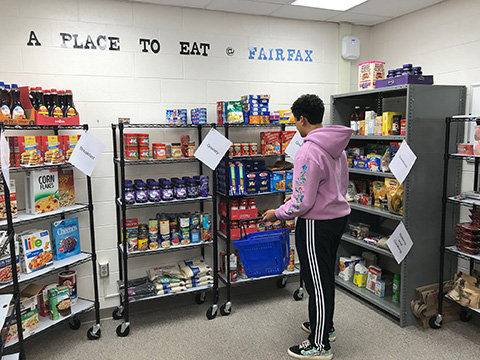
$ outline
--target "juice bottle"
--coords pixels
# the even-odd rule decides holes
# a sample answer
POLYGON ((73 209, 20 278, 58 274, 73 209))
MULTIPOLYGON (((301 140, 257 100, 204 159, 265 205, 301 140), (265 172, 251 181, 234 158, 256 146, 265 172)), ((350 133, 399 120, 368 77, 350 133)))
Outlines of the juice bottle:
POLYGON ((10 93, 11 97, 10 110, 12 119, 24 119, 25 117, 25 112, 20 102, 20 92, 18 89, 18 85, 16 84, 12 84, 12 88, 10 93))
POLYGON ((38 113, 38 114, 46 116, 48 116, 48 110, 47 105, 45 101, 44 94, 41 87, 37 87, 36 96, 36 105, 37 105, 36 109, 38 113))
POLYGON ((9 118, 11 117, 10 102, 11 104, 10 85, 6 84, 5 83, 1 92, 2 95, 0 101, 0 108, 2 112, 5 117, 9 118))
POLYGON ((52 117, 63 117, 63 112, 61 107, 59 103, 58 95, 56 89, 51 89, 51 106, 49 112, 49 116, 52 117))
POLYGON ((66 90, 65 97, 66 102, 64 110, 64 117, 72 117, 77 115, 77 112, 73 104, 73 98, 72 91, 70 90, 66 90))

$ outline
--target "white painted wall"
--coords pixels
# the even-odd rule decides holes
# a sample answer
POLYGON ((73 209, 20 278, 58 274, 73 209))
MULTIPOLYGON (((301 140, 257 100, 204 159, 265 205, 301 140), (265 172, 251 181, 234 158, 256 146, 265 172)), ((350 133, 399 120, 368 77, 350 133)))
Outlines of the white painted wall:
MULTIPOLYGON (((101 306, 105 308, 118 304, 118 297, 107 297, 117 292, 116 283, 118 276, 111 131, 110 124, 120 117, 130 117, 132 122, 143 123, 165 122, 165 109, 180 108, 207 107, 209 120, 215 122, 215 102, 221 100, 235 100, 246 94, 267 93, 271 95, 271 109, 288 109, 293 101, 302 93, 318 93, 327 103, 326 119, 330 118, 330 95, 337 92, 338 36, 338 24, 270 18, 117 1, 59 0, 40 1, 32 0, 2 0, 2 15, 0 80, 7 83, 73 90, 75 104, 83 121, 89 124, 92 132, 106 143, 107 149, 93 175, 93 188, 98 259, 110 262, 110 279, 100 281, 101 306), (313 63, 248 60, 248 46, 313 49, 313 63), (62 48, 60 32, 78 33, 80 39, 101 34, 120 37, 121 52, 62 48), (211 43, 209 57, 179 55, 180 40, 211 43), (141 53, 139 37, 159 39, 162 48, 158 55, 141 53), (30 30, 34 30, 42 46, 26 46, 30 30), (224 53, 227 46, 235 47, 235 56, 229 57, 224 53)), ((79 267, 79 291, 81 296, 92 296, 91 263, 79 267)), ((146 257, 132 263, 134 276, 141 276, 145 265, 150 265, 169 260, 157 257, 146 257)), ((174 140, 179 138, 180 132, 158 132, 150 134, 152 140, 174 140)), ((77 174, 77 194, 80 199, 85 199, 83 175, 77 174)), ((187 167, 169 168, 167 176, 190 174, 187 167)), ((88 229, 83 225, 82 249, 88 250, 88 229)), ((149 174, 159 176, 160 168, 145 170, 149 174)), ((22 189, 23 179, 17 176, 18 188, 22 189)), ((80 216, 83 224, 87 224, 86 214, 80 216)), ((144 211, 141 215, 145 221, 150 215, 144 211)))

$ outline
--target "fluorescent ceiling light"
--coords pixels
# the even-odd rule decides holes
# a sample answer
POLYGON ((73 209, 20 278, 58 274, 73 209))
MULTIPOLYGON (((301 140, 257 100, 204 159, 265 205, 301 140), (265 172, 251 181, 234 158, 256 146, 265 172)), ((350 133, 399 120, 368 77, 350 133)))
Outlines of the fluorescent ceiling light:
POLYGON ((345 11, 367 1, 368 0, 296 0, 291 4, 294 5, 324 9, 332 10, 345 11))

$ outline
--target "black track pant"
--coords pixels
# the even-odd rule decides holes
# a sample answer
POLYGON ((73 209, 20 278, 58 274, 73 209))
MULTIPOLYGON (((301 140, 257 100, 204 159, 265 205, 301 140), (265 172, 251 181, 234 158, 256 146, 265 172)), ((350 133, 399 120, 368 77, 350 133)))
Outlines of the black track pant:
POLYGON ((311 332, 309 337, 310 343, 318 348, 330 350, 329 333, 333 328, 334 301, 335 291, 335 271, 336 255, 340 240, 347 223, 347 217, 329 220, 313 220, 298 218, 295 233, 296 247, 300 261, 301 273, 307 291, 309 295, 309 317, 311 332))

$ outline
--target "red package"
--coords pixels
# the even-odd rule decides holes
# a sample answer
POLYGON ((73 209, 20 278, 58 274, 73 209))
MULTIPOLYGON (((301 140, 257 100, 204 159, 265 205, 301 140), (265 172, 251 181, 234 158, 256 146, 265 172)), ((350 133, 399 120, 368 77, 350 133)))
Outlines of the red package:
POLYGON ((181 148, 183 157, 188 157, 188 143, 190 142, 190 138, 189 135, 182 135, 181 138, 181 148))
POLYGON ((466 234, 475 235, 480 235, 480 227, 478 227, 469 223, 458 223, 460 224, 456 224, 457 229, 466 234))
POLYGON ((276 131, 272 132, 260 132, 261 144, 261 154, 268 155, 281 154, 281 140, 280 131, 276 131))
POLYGON ((19 136, 18 139, 19 156, 20 160, 20 165, 25 167, 32 166, 36 166, 43 165, 41 136, 19 136))
POLYGON ((61 164, 65 163, 63 136, 51 135, 46 136, 42 136, 42 154, 43 160, 45 165, 61 164))
POLYGON ((62 138, 63 145, 63 149, 66 162, 70 157, 76 145, 79 140, 81 135, 63 135, 63 140, 62 138))
POLYGON ((284 154, 287 147, 294 136, 296 132, 297 131, 282 131, 281 136, 281 153, 284 154))

